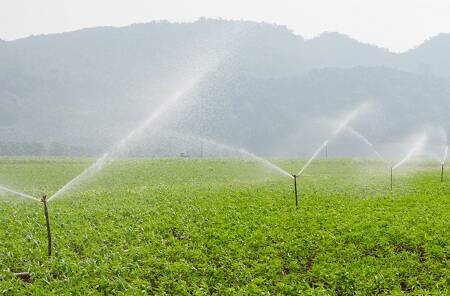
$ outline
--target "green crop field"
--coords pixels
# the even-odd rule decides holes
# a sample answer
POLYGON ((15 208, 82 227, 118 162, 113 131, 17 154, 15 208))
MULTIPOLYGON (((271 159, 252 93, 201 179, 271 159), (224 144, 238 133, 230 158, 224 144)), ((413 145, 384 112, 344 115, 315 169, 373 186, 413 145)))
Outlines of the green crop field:
MULTIPOLYGON (((49 209, 54 241, 52 257, 48 258, 45 222, 42 203, 16 197, 4 192, 0 197, 0 294, 11 295, 161 294, 180 295, 192 294, 259 295, 280 294, 330 295, 425 294, 448 295, 450 280, 449 247, 450 239, 450 179, 440 183, 440 166, 432 163, 420 163, 400 168, 394 173, 394 190, 389 190, 389 170, 383 163, 369 159, 322 159, 315 162, 299 180, 299 206, 296 211, 292 180, 276 173, 249 159, 167 159, 119 159, 80 186, 49 203, 49 209), (15 276, 16 272, 31 272, 31 282, 25 282, 15 276)), ((37 197, 53 193, 91 163, 93 159, 73 158, 0 158, 0 184, 37 197)), ((292 173, 296 173, 306 160, 274 159, 275 163, 292 173)))

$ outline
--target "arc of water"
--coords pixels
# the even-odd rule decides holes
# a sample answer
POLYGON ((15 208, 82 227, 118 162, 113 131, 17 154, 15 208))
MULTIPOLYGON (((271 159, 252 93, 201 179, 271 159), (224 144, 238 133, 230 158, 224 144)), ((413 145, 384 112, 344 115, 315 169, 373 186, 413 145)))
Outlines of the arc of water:
POLYGON ((347 115, 344 119, 339 125, 337 129, 335 131, 332 138, 333 138, 340 134, 344 128, 345 129, 348 126, 351 121, 352 121, 358 116, 369 108, 370 104, 371 103, 366 102, 359 106, 347 115))
POLYGON ((301 169, 298 173, 297 176, 303 175, 302 174, 309 166, 312 162, 327 145, 328 145, 329 141, 330 140, 326 140, 314 153, 310 159, 307 162, 301 169))
POLYGON ((0 190, 2 190, 13 194, 17 196, 23 197, 29 199, 37 201, 39 201, 41 200, 37 198, 27 194, 19 192, 14 190, 0 185, 0 190))
POLYGON ((273 163, 248 151, 244 149, 239 149, 239 153, 240 152, 245 155, 249 156, 255 159, 265 166, 276 171, 285 176, 289 177, 293 179, 294 177, 293 175, 289 174, 289 173, 273 163))
POLYGON ((378 158, 379 158, 384 162, 386 162, 386 159, 377 151, 372 143, 364 136, 360 133, 355 130, 350 126, 347 126, 347 130, 362 141, 371 148, 371 149, 378 158))
POLYGON ((448 156, 449 146, 447 146, 449 145, 445 146, 442 160, 441 164, 444 165, 446 161, 448 156))
POLYGON ((413 146, 408 152, 403 159, 402 159, 396 164, 392 167, 392 171, 396 169, 408 161, 420 151, 424 146, 427 139, 427 136, 424 134, 420 136, 414 144, 413 146))
POLYGON ((309 167, 312 162, 319 154, 328 144, 331 141, 335 138, 347 127, 350 122, 354 120, 357 116, 365 111, 366 111, 370 104, 366 102, 361 105, 355 109, 349 114, 345 117, 343 121, 341 121, 338 127, 334 132, 331 138, 327 140, 316 150, 312 156, 308 161, 302 168, 297 175, 298 176, 299 176, 309 167))
POLYGON ((119 154, 127 148, 128 143, 140 136, 150 125, 177 102, 187 92, 194 87, 196 80, 191 82, 190 82, 184 91, 178 91, 154 112, 141 124, 133 130, 116 145, 108 152, 99 157, 95 162, 76 177, 70 181, 61 188, 48 199, 48 203, 58 197, 69 189, 77 185, 86 179, 87 179, 102 169, 119 154))
POLYGON ((247 149, 232 147, 232 146, 217 142, 217 141, 193 135, 183 134, 172 131, 170 132, 178 137, 187 138, 193 138, 204 143, 219 147, 222 149, 241 154, 250 157, 254 159, 266 167, 275 171, 287 177, 294 178, 291 174, 281 168, 268 160, 258 156, 246 150, 247 149))
MULTIPOLYGON (((204 57, 203 63, 200 68, 194 73, 187 74, 188 80, 180 91, 176 92, 171 98, 165 101, 156 111, 152 112, 144 122, 133 130, 108 152, 103 155, 79 175, 67 183, 48 199, 49 202, 60 196, 68 190, 76 186, 83 181, 99 171, 117 155, 125 150, 131 141, 136 139, 140 135, 159 118, 162 114, 167 112, 171 108, 183 97, 193 89, 206 75, 212 69, 217 69, 222 64, 226 57, 231 56, 231 51, 229 50, 213 57, 204 57)), ((231 40, 224 40, 224 45, 229 45, 231 40)), ((232 36, 240 36, 241 32, 236 32, 232 36)))

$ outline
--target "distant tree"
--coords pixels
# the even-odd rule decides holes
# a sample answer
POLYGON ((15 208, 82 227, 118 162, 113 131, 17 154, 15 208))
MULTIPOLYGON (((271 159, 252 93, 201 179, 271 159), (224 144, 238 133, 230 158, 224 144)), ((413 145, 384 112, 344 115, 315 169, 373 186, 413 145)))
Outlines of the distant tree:
POLYGON ((63 156, 67 155, 67 151, 66 147, 62 144, 58 142, 53 142, 49 145, 48 150, 48 155, 55 156, 63 156))

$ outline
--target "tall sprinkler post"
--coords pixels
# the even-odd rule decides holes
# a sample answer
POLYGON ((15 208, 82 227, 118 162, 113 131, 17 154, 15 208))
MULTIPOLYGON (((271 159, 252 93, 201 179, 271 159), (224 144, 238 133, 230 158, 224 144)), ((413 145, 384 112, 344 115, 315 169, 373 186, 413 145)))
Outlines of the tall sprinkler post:
POLYGON ((441 183, 445 182, 444 181, 444 163, 442 163, 441 166, 441 183))
POLYGON ((49 216, 48 212, 48 208, 47 204, 48 204, 46 195, 44 195, 41 200, 44 206, 44 211, 46 222, 47 233, 48 247, 48 256, 50 257, 52 254, 52 242, 51 229, 49 216))
POLYGON ((295 197, 295 201, 296 209, 298 209, 298 197, 297 182, 297 175, 292 175, 294 179, 294 187, 295 197))

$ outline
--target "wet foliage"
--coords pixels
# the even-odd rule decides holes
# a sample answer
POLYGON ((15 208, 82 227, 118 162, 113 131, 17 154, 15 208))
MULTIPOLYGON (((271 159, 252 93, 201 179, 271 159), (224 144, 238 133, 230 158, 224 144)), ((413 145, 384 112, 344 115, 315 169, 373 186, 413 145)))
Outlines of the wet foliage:
MULTIPOLYGON (((49 204, 54 240, 54 257, 46 257, 46 231, 42 205, 37 202, 15 198, 7 194, 0 195, 0 294, 8 295, 29 294, 53 295, 126 294, 170 294, 174 295, 245 294, 329 295, 430 294, 447 295, 449 287, 450 182, 440 183, 438 166, 426 164, 396 171, 394 190, 390 192, 388 169, 375 160, 318 160, 299 180, 300 204, 296 211, 293 195, 292 180, 272 172, 249 160, 235 159, 130 159, 117 161, 90 182, 49 204), (14 276, 14 272, 31 272, 31 280, 27 283, 14 276)), ((0 158, 0 181, 33 195, 55 191, 89 164, 90 159, 48 158, 0 158)), ((277 164, 289 171, 297 171, 305 160, 275 159, 277 164)))

